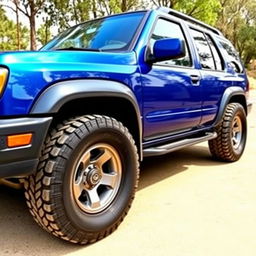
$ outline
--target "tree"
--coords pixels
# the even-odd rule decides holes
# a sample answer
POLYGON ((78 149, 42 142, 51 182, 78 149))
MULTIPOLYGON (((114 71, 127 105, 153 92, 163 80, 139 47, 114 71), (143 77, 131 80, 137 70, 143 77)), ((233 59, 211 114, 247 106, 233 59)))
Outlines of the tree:
POLYGON ((50 24, 51 24, 49 20, 47 18, 44 20, 44 24, 41 25, 37 31, 37 40, 41 45, 45 45, 51 38, 50 24))
POLYGON ((184 1, 179 1, 175 4, 174 8, 187 14, 188 15, 205 22, 209 24, 214 25, 217 19, 220 6, 219 0, 198 0, 192 1, 182 0, 184 1))
POLYGON ((250 60, 256 58, 256 51, 255 47, 256 43, 256 26, 248 26, 246 25, 242 27, 241 28, 238 33, 237 48, 239 51, 242 57, 244 62, 246 65, 249 64, 250 60))
POLYGON ((219 0, 189 0, 191 1, 185 0, 153 0, 153 4, 156 6, 163 6, 175 9, 195 18, 210 24, 214 25, 217 19, 220 6, 219 0))
POLYGON ((42 11, 44 7, 45 3, 45 1, 43 0, 9 0, 15 7, 15 8, 9 5, 9 9, 10 8, 15 12, 16 12, 16 8, 28 18, 30 26, 30 49, 32 50, 36 50, 36 16, 38 16, 42 11))
POLYGON ((19 47, 18 47, 16 38, 17 38, 16 30, 16 26, 14 22, 8 19, 3 9, 0 6, 0 50, 4 51, 7 50, 11 50, 18 49, 16 50, 22 49, 26 49, 28 45, 28 29, 20 24, 19 25, 22 36, 19 43, 19 47))
POLYGON ((93 1, 97 1, 95 0, 87 0, 89 1, 81 0, 53 0, 48 3, 47 7, 45 7, 45 12, 49 16, 49 20, 53 23, 51 24, 57 26, 59 31, 61 31, 73 25, 80 23, 85 20, 89 19, 93 1))
POLYGON ((175 5, 180 1, 178 0, 152 0, 153 4, 156 6, 161 6, 171 8, 175 8, 175 5))
POLYGON ((249 63, 251 59, 256 57, 256 50, 255 46, 256 42, 256 4, 255 0, 220 0, 221 8, 219 9, 218 18, 216 25, 228 39, 232 42, 239 52, 245 64, 249 63))
POLYGON ((96 18, 112 14, 124 12, 131 10, 135 10, 142 6, 142 0, 107 0, 109 1, 103 0, 50 0, 45 10, 45 11, 53 22, 53 25, 57 25, 60 31, 69 27, 72 25, 80 23, 85 21, 91 18, 96 18))
POLYGON ((18 4, 19 4, 18 0, 14 0, 15 8, 16 24, 16 28, 17 44, 17 50, 20 50, 21 49, 20 40, 21 40, 20 37, 20 28, 19 15, 18 4))
POLYGON ((130 11, 138 9, 142 4, 142 2, 138 0, 111 0, 107 1, 101 0, 99 0, 95 2, 97 2, 99 11, 99 16, 103 16, 112 14, 130 11))
POLYGON ((220 0, 220 2, 221 8, 219 9, 218 16, 218 20, 216 24, 217 27, 221 30, 223 34, 235 43, 236 37, 237 31, 238 33, 239 27, 237 30, 237 26, 240 26, 242 21, 242 16, 241 18, 242 11, 249 0, 220 0))

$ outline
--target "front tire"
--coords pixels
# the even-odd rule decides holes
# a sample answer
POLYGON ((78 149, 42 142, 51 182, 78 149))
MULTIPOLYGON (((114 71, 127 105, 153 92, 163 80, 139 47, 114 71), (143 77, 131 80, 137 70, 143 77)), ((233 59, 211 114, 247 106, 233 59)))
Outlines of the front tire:
POLYGON ((127 213, 133 200, 139 177, 139 167, 137 151, 132 137, 128 131, 121 123, 110 117, 95 115, 87 115, 68 120, 57 126, 50 134, 46 140, 36 174, 29 177, 25 183, 25 195, 29 209, 36 222, 47 231, 60 238, 74 243, 85 244, 95 242, 105 237, 116 229, 127 213))
POLYGON ((233 162, 239 160, 242 155, 245 148, 246 143, 247 131, 247 124, 246 115, 244 109, 242 105, 238 103, 231 103, 227 105, 224 115, 220 124, 216 128, 217 134, 217 138, 212 140, 208 141, 210 152, 212 153, 213 157, 217 159, 222 161, 233 162))

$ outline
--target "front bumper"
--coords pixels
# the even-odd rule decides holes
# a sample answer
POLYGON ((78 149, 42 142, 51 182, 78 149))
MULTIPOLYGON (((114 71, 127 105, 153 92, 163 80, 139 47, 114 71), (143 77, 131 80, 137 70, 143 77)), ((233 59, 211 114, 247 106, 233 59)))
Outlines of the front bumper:
POLYGON ((52 117, 37 118, 33 117, 26 118, 0 119, 0 178, 15 177, 19 177, 26 176, 34 172, 38 163, 40 152, 52 119, 52 117), (32 133, 33 135, 31 143, 29 145, 21 147, 8 148, 7 143, 7 136, 10 135, 22 134, 23 133, 32 133))

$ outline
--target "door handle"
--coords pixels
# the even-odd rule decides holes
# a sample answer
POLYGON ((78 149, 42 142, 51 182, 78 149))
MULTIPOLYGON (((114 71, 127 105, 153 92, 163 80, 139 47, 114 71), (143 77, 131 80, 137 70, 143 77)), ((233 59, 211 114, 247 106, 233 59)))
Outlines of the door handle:
POLYGON ((196 86, 199 86, 199 84, 201 77, 198 75, 190 75, 192 84, 196 86))

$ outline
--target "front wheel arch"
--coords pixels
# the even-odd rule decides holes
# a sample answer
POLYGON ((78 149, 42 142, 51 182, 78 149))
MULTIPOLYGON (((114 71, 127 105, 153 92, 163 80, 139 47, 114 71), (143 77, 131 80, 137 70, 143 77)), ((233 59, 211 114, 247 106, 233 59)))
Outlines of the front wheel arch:
MULTIPOLYGON (((139 152, 140 159, 142 160, 143 156, 142 151, 142 126, 141 107, 133 91, 125 84, 115 81, 100 79, 76 79, 72 80, 63 81, 53 84, 47 88, 40 94, 30 110, 30 114, 35 115, 49 114, 54 115, 55 120, 60 121, 66 118, 73 117, 79 115, 91 114, 91 113, 111 116, 122 122, 129 130, 132 134, 139 152)), ((142 98, 141 94, 137 97, 142 98)))

